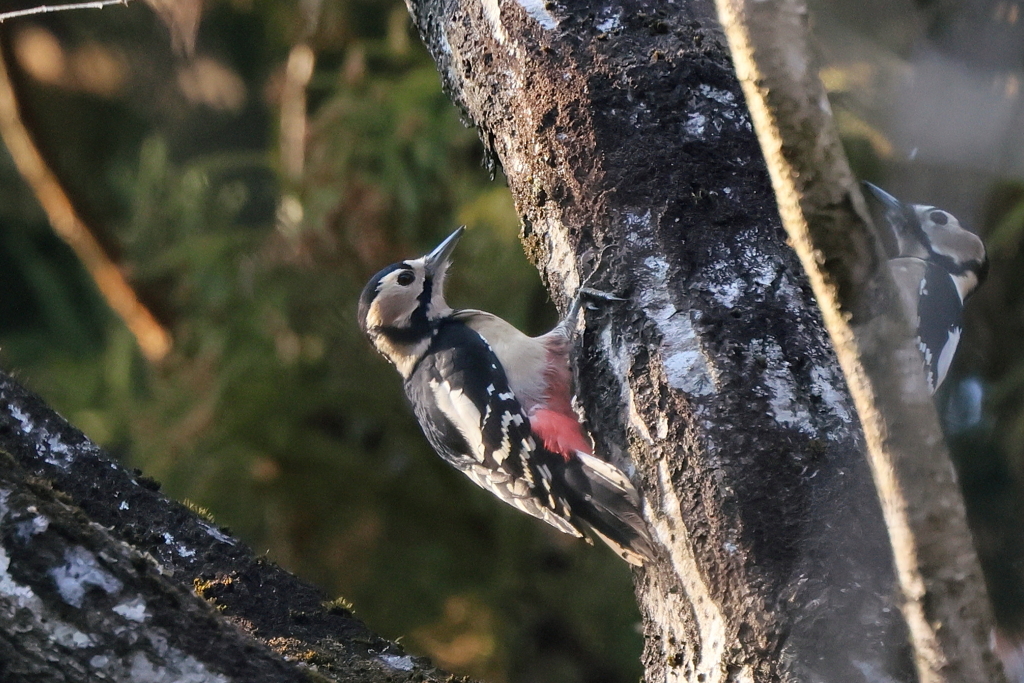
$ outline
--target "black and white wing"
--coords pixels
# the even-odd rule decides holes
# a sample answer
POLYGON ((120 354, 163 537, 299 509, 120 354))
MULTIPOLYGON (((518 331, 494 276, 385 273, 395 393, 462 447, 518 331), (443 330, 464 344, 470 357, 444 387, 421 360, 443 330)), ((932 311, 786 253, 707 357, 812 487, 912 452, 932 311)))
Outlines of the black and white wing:
POLYGON ((429 442, 442 457, 477 484, 511 505, 552 525, 564 532, 578 537, 584 535, 569 520, 572 513, 561 471, 566 465, 563 459, 540 446, 532 433, 528 417, 509 386, 506 374, 491 349, 479 334, 459 321, 441 325, 427 352, 405 384, 406 393, 429 442))
POLYGON ((917 342, 923 357, 927 381, 932 392, 936 391, 945 379, 959 343, 963 325, 963 304, 954 281, 948 272, 934 263, 915 258, 897 258, 889 262, 906 309, 912 323, 916 324, 917 342))

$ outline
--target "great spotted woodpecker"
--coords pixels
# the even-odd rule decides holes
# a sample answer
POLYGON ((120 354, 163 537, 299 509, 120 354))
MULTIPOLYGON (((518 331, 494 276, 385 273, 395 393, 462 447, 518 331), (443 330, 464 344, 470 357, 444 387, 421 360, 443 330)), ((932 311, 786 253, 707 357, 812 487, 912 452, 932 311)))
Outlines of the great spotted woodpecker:
POLYGON ((570 334, 578 306, 549 333, 531 338, 500 318, 479 310, 453 310, 444 299, 444 281, 452 253, 465 228, 459 228, 426 256, 389 265, 371 278, 362 292, 358 308, 359 324, 377 350, 392 362, 404 380, 404 389, 426 438, 441 457, 496 497, 568 534, 580 537, 598 536, 630 564, 639 565, 653 556, 652 545, 641 513, 639 495, 623 471, 593 455, 591 444, 571 406, 570 334))
POLYGON ((934 393, 945 379, 961 337, 964 302, 986 278, 988 265, 984 244, 980 238, 963 228, 955 217, 945 211, 926 205, 905 204, 872 184, 864 182, 866 186, 885 208, 885 218, 895 235, 899 253, 889 261, 907 315, 916 328, 917 342, 923 356, 929 388, 934 393))

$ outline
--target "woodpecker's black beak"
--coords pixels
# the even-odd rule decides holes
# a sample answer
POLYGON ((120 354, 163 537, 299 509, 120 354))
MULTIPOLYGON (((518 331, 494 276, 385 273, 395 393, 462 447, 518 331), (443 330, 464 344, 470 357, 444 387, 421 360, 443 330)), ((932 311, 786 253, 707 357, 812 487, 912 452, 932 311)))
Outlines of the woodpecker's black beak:
POLYGON ((893 251, 894 245, 889 244, 885 234, 881 236, 890 257, 894 257, 900 255, 903 243, 921 242, 921 228, 920 221, 913 207, 902 202, 880 188, 867 181, 861 181, 874 197, 885 208, 885 218, 891 229, 894 237, 898 243, 893 251))
POLYGON ((447 266, 451 255, 461 237, 465 231, 465 226, 460 226, 434 249, 427 255, 423 257, 424 264, 427 274, 431 276, 443 271, 447 266))
POLYGON ((913 207, 902 202, 880 188, 867 181, 862 181, 865 186, 886 210, 886 217, 895 230, 905 233, 916 232, 920 228, 919 221, 913 207))
POLYGON ((902 202, 875 185, 866 181, 862 181, 863 184, 880 203, 889 211, 902 213, 904 209, 902 202))

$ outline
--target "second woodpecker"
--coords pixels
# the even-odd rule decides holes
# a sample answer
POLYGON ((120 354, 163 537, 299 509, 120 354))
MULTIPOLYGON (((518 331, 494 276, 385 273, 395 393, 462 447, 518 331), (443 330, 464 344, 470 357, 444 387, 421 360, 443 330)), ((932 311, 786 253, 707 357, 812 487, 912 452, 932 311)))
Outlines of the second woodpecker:
POLYGON ((984 244, 980 238, 962 227, 958 220, 948 212, 927 205, 905 204, 869 182, 866 186, 885 208, 885 217, 894 234, 899 253, 889 261, 907 316, 916 329, 917 341, 924 360, 926 379, 933 394, 945 379, 959 343, 963 325, 963 308, 967 299, 985 279, 989 267, 984 244))
POLYGON ((640 509, 639 495, 625 474, 614 466, 594 456, 589 440, 571 406, 572 376, 569 361, 571 326, 578 306, 574 306, 569 317, 544 336, 529 337, 499 317, 479 310, 454 310, 445 302, 444 283, 453 250, 465 229, 459 228, 425 257, 392 264, 372 277, 362 292, 358 308, 359 324, 378 351, 392 362, 404 380, 404 389, 426 438, 441 457, 476 483, 507 503, 575 537, 598 536, 631 564, 639 565, 653 556, 652 545, 640 509))

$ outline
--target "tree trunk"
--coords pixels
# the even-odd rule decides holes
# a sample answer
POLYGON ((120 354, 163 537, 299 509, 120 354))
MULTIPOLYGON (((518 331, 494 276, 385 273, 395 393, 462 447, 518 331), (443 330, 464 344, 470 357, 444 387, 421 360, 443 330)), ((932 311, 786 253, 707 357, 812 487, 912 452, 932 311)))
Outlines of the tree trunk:
POLYGON ((602 454, 623 464, 631 458, 663 556, 636 574, 637 593, 645 619, 647 681, 912 681, 915 673, 898 599, 889 541, 867 463, 856 413, 800 263, 786 243, 768 174, 710 2, 699 0, 680 5, 652 2, 543 3, 533 0, 408 0, 415 22, 438 64, 444 84, 503 168, 523 222, 524 244, 562 305, 583 284, 627 299, 588 310, 578 358, 580 403, 602 454))
POLYGON ((916 667, 921 683, 960 681, 993 683, 1004 679, 988 643, 993 624, 981 569, 974 549, 959 488, 924 377, 920 351, 902 311, 881 244, 875 236, 833 122, 826 92, 811 61, 806 28, 807 12, 805 0, 718 0, 717 4, 758 137, 766 155, 785 227, 811 281, 862 421, 869 459, 890 537, 902 597, 901 606, 914 646, 916 667))
POLYGON ((330 680, 373 683, 454 680, 422 659, 407 656, 398 646, 370 632, 344 608, 328 601, 323 593, 262 558, 228 534, 181 505, 160 496, 156 482, 124 469, 36 398, 0 372, 0 681, 138 681, 251 682, 330 680))

